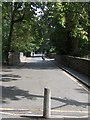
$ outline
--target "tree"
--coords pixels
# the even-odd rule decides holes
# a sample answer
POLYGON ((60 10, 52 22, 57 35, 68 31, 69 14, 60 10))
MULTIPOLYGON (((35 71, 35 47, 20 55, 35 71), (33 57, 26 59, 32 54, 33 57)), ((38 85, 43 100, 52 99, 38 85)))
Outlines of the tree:
MULTIPOLYGON (((15 37, 15 35, 14 31, 15 33, 15 28, 17 25, 17 23, 21 24, 25 22, 26 23, 23 27, 23 30, 19 31, 19 36, 20 34, 21 33, 25 32, 25 25, 27 26, 27 25, 27 17, 29 22, 30 17, 34 16, 33 15, 33 13, 32 15, 33 11, 31 7, 31 3, 14 2, 9 2, 11 3, 3 3, 3 45, 4 51, 6 48, 7 52, 10 51, 14 50, 13 49, 12 41, 15 43, 13 40, 15 37)), ((8 61, 8 54, 7 55, 7 63, 8 61)), ((18 38, 18 35, 16 35, 17 36, 18 38)), ((28 24, 30 23, 28 22, 28 24)))
POLYGON ((47 50, 48 51, 54 50, 55 53, 62 54, 73 55, 80 56, 84 55, 89 54, 90 51, 88 46, 90 42, 89 29, 90 25, 90 21, 89 17, 90 17, 89 13, 90 9, 90 4, 81 2, 82 3, 72 3, 66 2, 68 3, 61 2, 63 3, 55 2, 30 2, 32 3, 24 2, 11 2, 9 3, 3 3, 3 17, 2 21, 3 29, 3 49, 8 51, 12 50, 19 51, 32 51, 36 50, 43 51, 47 50))
POLYGON ((89 7, 86 7, 90 4, 88 3, 53 3, 52 5, 51 3, 52 9, 48 9, 49 13, 51 13, 51 19, 49 22, 51 21, 51 28, 50 37, 54 46, 56 47, 56 51, 61 54, 75 55, 79 56, 81 55, 88 54, 88 51, 86 47, 88 43, 89 38, 88 35, 88 28, 87 30, 89 23, 88 25, 89 18, 88 20, 88 15, 89 7))

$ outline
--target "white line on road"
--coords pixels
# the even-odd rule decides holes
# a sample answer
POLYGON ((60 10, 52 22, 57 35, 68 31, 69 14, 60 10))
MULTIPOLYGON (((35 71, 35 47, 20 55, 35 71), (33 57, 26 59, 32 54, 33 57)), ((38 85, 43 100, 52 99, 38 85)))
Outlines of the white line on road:
POLYGON ((17 116, 15 115, 22 115, 20 114, 11 113, 5 112, 0 112, 0 114, 11 115, 15 116, 13 115, 17 116))
POLYGON ((87 113, 88 115, 88 111, 74 111, 70 110, 72 111, 68 110, 52 110, 50 111, 55 112, 68 113, 87 113))
POLYGON ((20 109, 8 108, 0 108, 1 111, 29 111, 29 109, 20 109))
MULTIPOLYGON (((71 115, 73 116, 67 115, 68 116, 64 115, 52 115, 51 118, 88 118, 88 115, 79 116, 75 116, 71 115)), ((22 116, 20 115, 26 116, 30 116, 28 117, 33 116, 43 116, 40 114, 41 115, 35 114, 30 113, 32 114, 17 114, 5 112, 0 112, 0 114, 8 115, 15 116, 22 116)))
POLYGON ((75 82, 86 91, 89 93, 88 89, 83 86, 83 85, 78 82, 79 81, 64 71, 62 72, 65 74, 71 79, 75 82))
MULTIPOLYGON (((28 111, 29 113, 35 112, 33 111, 37 112, 39 110, 31 110, 30 112, 30 109, 20 109, 8 108, 0 108, 0 111, 4 111, 2 112, 6 111, 10 112, 8 111, 14 111, 12 112, 17 111, 28 111), (31 112, 31 111, 32 111, 33 112, 31 112)), ((62 110, 54 109, 50 111, 55 112, 60 112, 65 113, 63 112, 72 113, 88 113, 90 111, 86 110, 88 111, 76 110, 62 110)), ((39 111, 44 111, 42 110, 41 110, 39 111)))
POLYGON ((52 115, 51 118, 75 118, 73 119, 78 118, 86 118, 87 120, 88 116, 75 116, 71 115, 73 116, 60 115, 52 115))

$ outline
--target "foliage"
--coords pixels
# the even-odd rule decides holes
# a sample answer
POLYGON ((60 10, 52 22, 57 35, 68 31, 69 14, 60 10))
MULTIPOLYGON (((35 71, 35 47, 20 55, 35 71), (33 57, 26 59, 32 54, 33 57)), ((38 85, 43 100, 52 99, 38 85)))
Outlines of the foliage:
POLYGON ((26 51, 24 52, 29 51, 27 52, 34 51, 45 51, 52 52, 50 51, 56 52, 59 54, 64 54, 80 56, 90 54, 90 29, 90 4, 81 2, 80 3, 62 2, 63 3, 57 2, 18 2, 12 3, 14 2, 10 2, 8 3, 3 3, 2 14, 2 26, 3 32, 2 36, 3 42, 3 50, 26 51), (11 29, 11 34, 10 32, 11 29))

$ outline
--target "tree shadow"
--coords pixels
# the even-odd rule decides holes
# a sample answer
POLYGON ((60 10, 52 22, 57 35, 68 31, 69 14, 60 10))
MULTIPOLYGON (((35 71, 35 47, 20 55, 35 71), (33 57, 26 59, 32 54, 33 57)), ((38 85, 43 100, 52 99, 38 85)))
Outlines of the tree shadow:
MULTIPOLYGON (((81 88, 77 88, 79 89, 74 89, 76 90, 80 93, 87 94, 87 91, 81 88)), ((89 89, 88 90, 89 92, 89 89)))
MULTIPOLYGON (((47 60, 37 59, 38 57, 34 56, 36 57, 32 57, 33 61, 29 61, 29 58, 26 59, 28 60, 24 62, 20 62, 20 64, 11 66, 6 66, 2 69, 9 69, 7 70, 14 69, 34 69, 38 70, 51 69, 49 70, 56 69, 61 69, 59 68, 54 64, 52 63, 54 62, 50 62, 54 60, 47 60)), ((39 57, 39 58, 40 58, 41 57, 39 57)))
POLYGON ((90 106, 90 103, 82 102, 77 101, 72 99, 64 98, 63 99, 61 98, 52 97, 53 100, 59 101, 65 104, 51 108, 54 109, 59 108, 70 105, 71 106, 80 106, 84 108, 87 108, 85 107, 90 106))
POLYGON ((39 116, 19 116, 24 118, 2 118, 2 120, 88 120, 90 119, 86 117, 84 118, 76 118, 72 117, 74 118, 70 117, 72 118, 65 117, 67 118, 57 118, 57 116, 55 117, 54 115, 54 118, 45 118, 42 116, 43 117, 39 116))
MULTIPOLYGON (((22 115, 24 116, 19 116, 25 118, 29 118, 31 120, 89 120, 87 117, 83 118, 84 117, 79 118, 71 117, 72 118, 68 117, 62 117, 61 119, 61 115, 59 119, 59 116, 58 118, 56 114, 56 116, 54 115, 53 117, 49 118, 45 118, 42 116, 34 116, 36 115, 32 116, 26 116, 22 115)), ((23 120, 22 118, 20 119, 23 120)), ((17 119, 16 118, 16 120, 17 120, 17 119)))
POLYGON ((40 120, 44 119, 44 120, 46 119, 42 116, 39 115, 35 116, 37 115, 32 115, 28 116, 22 115, 23 116, 19 116, 21 117, 33 119, 40 119, 40 120))
POLYGON ((3 82, 7 82, 15 80, 13 81, 15 81, 21 78, 21 76, 12 74, 3 74, 1 80, 3 82))
POLYGON ((32 69, 39 70, 42 69, 40 70, 47 69, 52 69, 50 70, 55 69, 60 69, 58 67, 49 61, 46 61, 40 60, 36 62, 32 62, 24 63, 26 64, 21 67, 21 68, 28 69, 32 69))
POLYGON ((2 72, 12 72, 12 70, 6 69, 2 69, 2 72))
MULTIPOLYGON (((10 87, 0 86, 2 89, 2 97, 1 95, 2 99, 2 103, 7 103, 7 98, 11 100, 16 100, 16 101, 21 99, 24 98, 32 100, 37 100, 38 98, 42 98, 43 100, 44 96, 41 95, 29 94, 29 91, 26 91, 18 88, 14 86, 10 87)), ((90 103, 76 101, 76 100, 66 98, 62 98, 58 97, 60 98, 55 97, 51 97, 52 100, 58 101, 63 104, 58 106, 52 108, 52 109, 61 108, 61 107, 70 105, 73 106, 80 106, 84 108, 88 106, 90 106, 90 103)))
POLYGON ((22 90, 14 86, 10 87, 0 86, 2 89, 2 97, 1 95, 2 99, 2 103, 7 103, 7 98, 11 100, 16 100, 16 101, 21 99, 24 98, 31 99, 32 100, 36 100, 37 98, 38 97, 30 94, 28 93, 30 92, 23 90, 22 90))

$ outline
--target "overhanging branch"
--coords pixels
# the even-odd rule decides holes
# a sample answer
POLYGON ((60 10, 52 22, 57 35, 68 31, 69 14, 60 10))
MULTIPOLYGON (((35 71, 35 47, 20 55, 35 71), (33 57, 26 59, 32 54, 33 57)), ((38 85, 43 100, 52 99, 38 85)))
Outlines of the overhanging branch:
POLYGON ((22 21, 24 19, 25 13, 23 15, 18 18, 19 19, 14 20, 14 23, 22 21))

